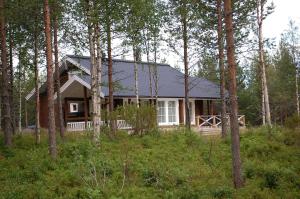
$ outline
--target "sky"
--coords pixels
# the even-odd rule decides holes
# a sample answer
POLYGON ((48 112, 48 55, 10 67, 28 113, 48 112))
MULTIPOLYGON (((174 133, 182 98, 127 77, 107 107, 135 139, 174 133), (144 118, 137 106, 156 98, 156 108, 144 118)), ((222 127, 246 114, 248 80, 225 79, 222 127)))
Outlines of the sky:
POLYGON ((264 22, 263 33, 265 38, 276 38, 277 43, 278 42, 280 38, 280 34, 285 30, 288 28, 288 23, 291 18, 294 21, 296 26, 300 27, 300 0, 273 0, 275 7, 274 13, 268 16, 264 22))

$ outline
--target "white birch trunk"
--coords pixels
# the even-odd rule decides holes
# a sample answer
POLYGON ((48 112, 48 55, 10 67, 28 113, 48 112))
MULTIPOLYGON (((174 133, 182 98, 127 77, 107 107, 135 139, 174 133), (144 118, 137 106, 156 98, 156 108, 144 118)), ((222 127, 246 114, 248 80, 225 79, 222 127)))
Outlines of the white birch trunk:
POLYGON ((271 126, 271 118, 269 101, 268 88, 266 75, 266 71, 264 58, 263 39, 262 29, 263 19, 263 5, 261 1, 262 0, 257 0, 257 17, 258 29, 259 49, 259 59, 261 68, 262 82, 262 88, 264 103, 265 112, 266 122, 268 126, 271 126))
POLYGON ((138 73, 137 58, 137 48, 135 47, 133 47, 134 64, 134 73, 135 83, 135 87, 136 103, 137 107, 139 107, 139 96, 138 81, 138 73))

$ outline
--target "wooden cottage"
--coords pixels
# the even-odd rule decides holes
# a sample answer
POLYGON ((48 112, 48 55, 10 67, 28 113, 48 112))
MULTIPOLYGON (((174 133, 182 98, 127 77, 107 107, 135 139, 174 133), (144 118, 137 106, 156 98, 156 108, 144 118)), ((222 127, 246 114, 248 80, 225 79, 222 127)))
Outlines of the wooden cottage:
MULTIPOLYGON (((60 91, 62 99, 65 126, 70 131, 82 130, 91 127, 91 97, 90 92, 91 86, 90 57, 69 55, 60 60, 60 82, 61 86, 60 91)), ((158 84, 158 102, 157 119, 160 126, 176 126, 185 123, 185 118, 184 110, 185 103, 184 96, 184 74, 177 70, 166 64, 157 64, 158 84)), ((189 76, 190 86, 189 92, 191 112, 191 124, 201 127, 219 127, 221 122, 219 114, 221 112, 217 109, 216 102, 220 100, 220 90, 219 86, 212 82, 202 78, 189 76)), ((127 103, 136 103, 134 88, 135 83, 134 76, 134 62, 132 61, 113 59, 113 66, 114 96, 114 107, 121 106, 127 103)), ((149 77, 149 65, 154 72, 154 63, 140 62, 138 64, 139 99, 141 103, 151 100, 149 77)), ((40 86, 40 126, 46 128, 48 124, 47 91, 46 82, 40 86)), ((107 60, 104 59, 102 65, 102 84, 101 94, 104 102, 108 102, 108 73, 107 60)), ((26 96, 26 100, 34 100, 35 92, 35 88, 26 96)), ((118 128, 130 128, 123 120, 118 121, 118 128)), ((153 82, 152 93, 155 94, 155 87, 153 82)), ((108 104, 103 102, 103 108, 107 108, 108 104)), ((244 117, 240 117, 241 123, 244 117)), ((56 115, 56 119, 60 118, 56 115)), ((56 107, 56 114, 58 112, 56 107)))

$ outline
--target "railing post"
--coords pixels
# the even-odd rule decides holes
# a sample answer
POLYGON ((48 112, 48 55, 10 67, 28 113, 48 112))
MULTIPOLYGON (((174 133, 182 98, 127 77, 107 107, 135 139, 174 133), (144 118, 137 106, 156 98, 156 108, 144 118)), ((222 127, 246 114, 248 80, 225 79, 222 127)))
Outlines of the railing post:
POLYGON ((216 116, 215 115, 211 116, 213 117, 213 123, 212 127, 216 127, 216 116))
POLYGON ((199 126, 199 118, 200 120, 199 116, 196 116, 196 126, 199 126))

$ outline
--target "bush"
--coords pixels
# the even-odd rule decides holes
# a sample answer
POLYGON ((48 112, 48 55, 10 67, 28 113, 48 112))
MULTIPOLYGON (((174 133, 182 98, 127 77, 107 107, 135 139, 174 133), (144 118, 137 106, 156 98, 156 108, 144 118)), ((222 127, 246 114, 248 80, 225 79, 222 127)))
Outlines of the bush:
POLYGON ((264 176, 265 178, 264 186, 271 189, 276 189, 278 187, 279 183, 279 172, 275 170, 270 170, 272 171, 266 171, 264 176))
POLYGON ((285 127, 286 127, 293 130, 300 127, 300 117, 298 115, 294 114, 293 116, 287 118, 285 122, 285 127))
POLYGON ((217 199, 228 198, 232 198, 232 188, 226 187, 219 187, 216 189, 211 191, 213 198, 219 198, 217 199))
POLYGON ((143 104, 138 107, 135 105, 128 105, 121 107, 117 110, 119 113, 120 117, 126 121, 133 129, 135 134, 139 134, 141 135, 144 133, 153 131, 156 127, 157 126, 156 115, 156 111, 155 106, 151 105, 143 104))
POLYGON ((159 182, 159 177, 160 179, 159 173, 154 170, 144 170, 143 175, 144 182, 146 186, 157 186, 159 182))

